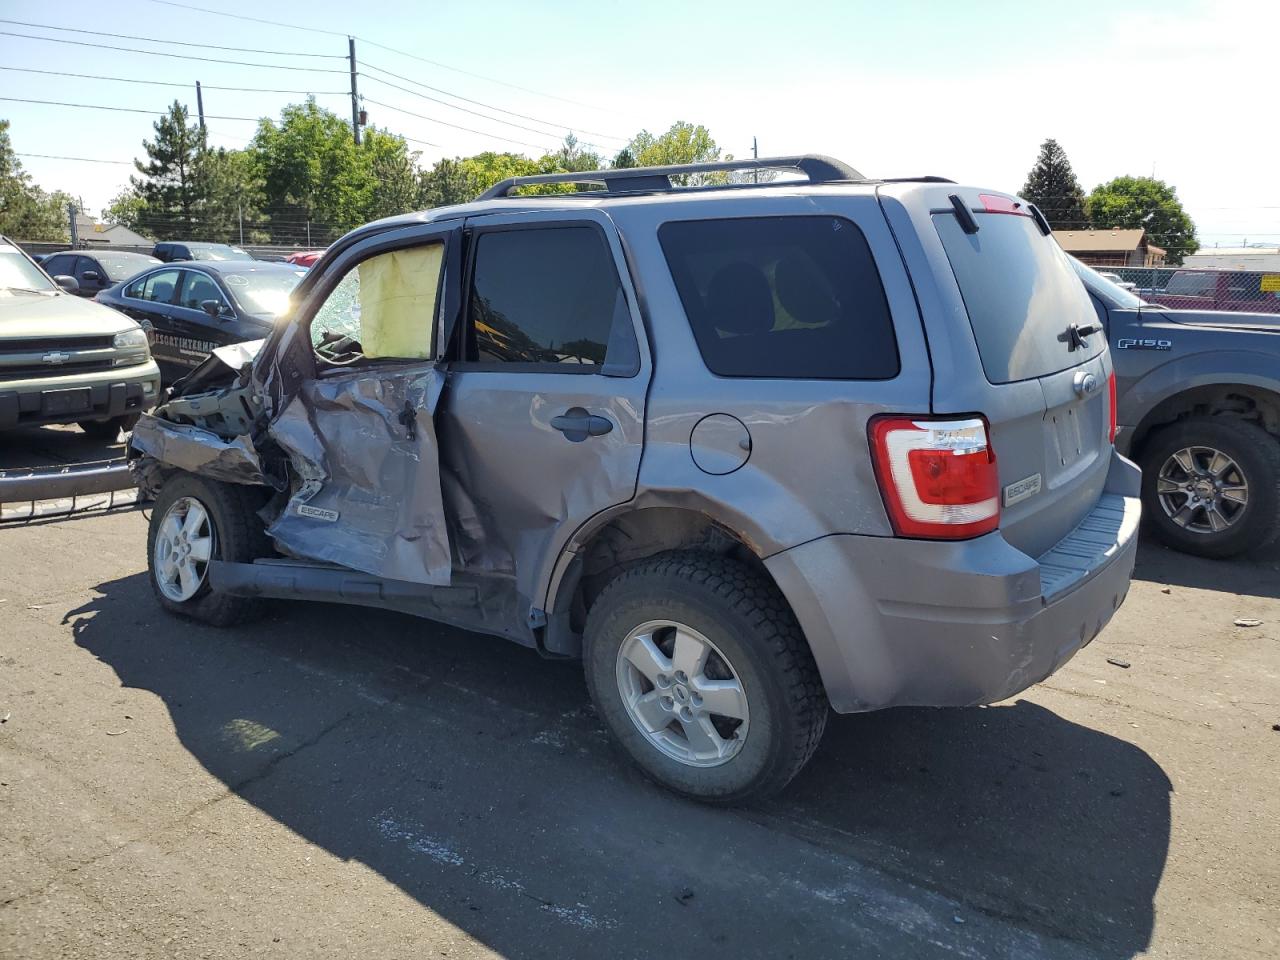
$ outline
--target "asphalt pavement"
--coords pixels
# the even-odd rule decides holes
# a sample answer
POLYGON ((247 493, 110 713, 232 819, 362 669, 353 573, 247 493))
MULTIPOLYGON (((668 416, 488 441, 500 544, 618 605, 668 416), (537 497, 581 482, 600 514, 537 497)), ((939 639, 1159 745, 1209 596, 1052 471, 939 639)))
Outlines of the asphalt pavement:
POLYGON ((145 574, 145 514, 129 512, 0 528, 0 957, 658 957, 1275 958, 1280 944, 1280 551, 1233 563, 1211 563, 1144 546, 1131 595, 1110 628, 1052 679, 1001 705, 963 710, 904 709, 833 719, 819 753, 783 796, 764 804, 725 811, 681 800, 644 781, 612 747, 590 708, 578 663, 547 660, 509 643, 378 610, 280 602, 257 624, 221 631, 165 616, 154 603, 145 574))

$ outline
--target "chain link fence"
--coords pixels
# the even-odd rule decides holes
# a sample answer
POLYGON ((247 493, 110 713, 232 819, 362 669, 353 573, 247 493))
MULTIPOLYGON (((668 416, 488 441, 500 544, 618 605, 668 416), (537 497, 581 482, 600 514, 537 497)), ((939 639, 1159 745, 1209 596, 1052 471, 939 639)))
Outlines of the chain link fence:
POLYGON ((1150 303, 1172 309, 1187 309, 1250 312, 1280 313, 1280 271, 1273 272, 1202 267, 1132 267, 1091 264, 1094 268, 1150 303))

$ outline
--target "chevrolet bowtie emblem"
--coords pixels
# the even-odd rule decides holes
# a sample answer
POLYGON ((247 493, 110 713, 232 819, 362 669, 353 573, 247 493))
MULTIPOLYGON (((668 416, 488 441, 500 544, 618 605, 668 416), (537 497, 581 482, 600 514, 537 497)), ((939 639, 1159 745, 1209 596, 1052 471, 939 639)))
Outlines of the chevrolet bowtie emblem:
POLYGON ((43 355, 42 362, 49 364, 60 364, 71 358, 69 353, 54 351, 43 355))

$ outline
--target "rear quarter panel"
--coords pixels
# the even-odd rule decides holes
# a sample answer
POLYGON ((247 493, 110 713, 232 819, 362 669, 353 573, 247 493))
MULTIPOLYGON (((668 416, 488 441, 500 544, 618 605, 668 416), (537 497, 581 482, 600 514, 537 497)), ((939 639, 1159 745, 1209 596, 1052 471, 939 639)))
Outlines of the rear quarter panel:
POLYGON ((901 259, 874 194, 849 190, 756 193, 728 202, 724 198, 620 204, 607 211, 620 229, 647 326, 654 364, 636 506, 675 506, 698 510, 733 528, 762 557, 831 533, 892 534, 868 454, 867 421, 876 414, 889 411, 927 412, 931 371, 916 304, 901 259), (717 377, 705 367, 658 239, 658 227, 671 220, 837 214, 854 222, 865 235, 879 271, 894 322, 901 364, 897 378, 882 381, 812 380, 717 377), (715 412, 732 415, 745 424, 751 436, 748 462, 730 474, 713 475, 702 472, 692 460, 690 440, 694 426, 715 412))

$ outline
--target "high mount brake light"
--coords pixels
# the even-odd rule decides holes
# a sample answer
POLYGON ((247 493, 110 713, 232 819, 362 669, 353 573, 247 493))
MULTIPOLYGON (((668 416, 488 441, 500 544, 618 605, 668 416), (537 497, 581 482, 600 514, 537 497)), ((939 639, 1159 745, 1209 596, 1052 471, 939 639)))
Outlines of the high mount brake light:
POLYGON ((931 539, 969 539, 995 530, 999 524, 999 483, 995 456, 990 444, 984 419, 937 420, 926 417, 886 416, 873 419, 870 425, 871 447, 881 492, 894 530, 898 536, 931 539))
POLYGON ((1019 202, 999 195, 979 194, 979 199, 986 213, 995 213, 1031 216, 1031 211, 1019 202))

